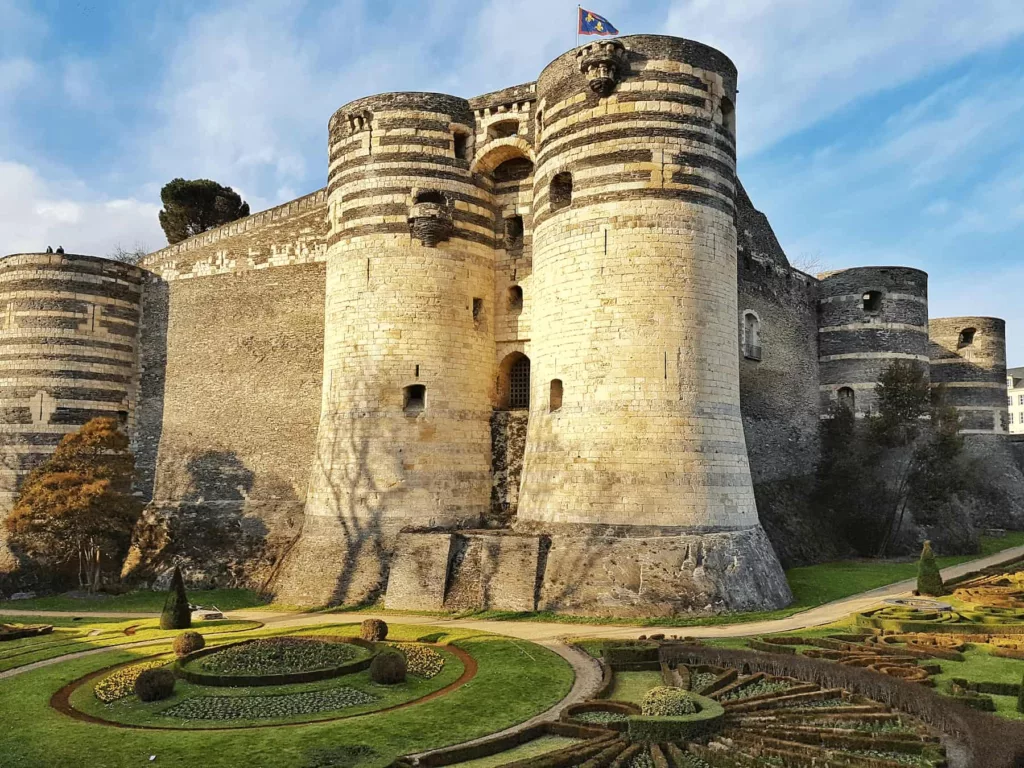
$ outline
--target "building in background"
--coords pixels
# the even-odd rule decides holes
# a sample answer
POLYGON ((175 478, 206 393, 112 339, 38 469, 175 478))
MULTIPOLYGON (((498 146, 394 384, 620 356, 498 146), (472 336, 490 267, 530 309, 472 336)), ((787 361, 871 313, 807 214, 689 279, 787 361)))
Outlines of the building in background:
POLYGON ((1007 384, 1009 419, 1009 433, 1014 434, 1024 434, 1024 367, 1007 368, 1007 384))

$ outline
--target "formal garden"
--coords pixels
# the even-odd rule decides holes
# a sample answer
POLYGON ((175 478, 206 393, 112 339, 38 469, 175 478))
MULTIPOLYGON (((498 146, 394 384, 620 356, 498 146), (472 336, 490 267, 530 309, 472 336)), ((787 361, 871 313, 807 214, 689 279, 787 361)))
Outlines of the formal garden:
POLYGON ((177 574, 160 619, 47 618, 29 622, 0 616, 0 710, 6 714, 0 744, 5 766, 64 765, 88 753, 90 765, 253 765, 303 768, 437 766, 527 768, 728 768, 754 766, 841 766, 851 768, 1013 766, 1024 751, 1024 559, 1016 559, 943 584, 936 560, 927 546, 918 564, 918 596, 885 601, 828 626, 784 634, 707 639, 638 632, 634 640, 607 640, 584 636, 541 644, 440 621, 435 625, 334 614, 272 624, 227 619, 197 620, 177 574))

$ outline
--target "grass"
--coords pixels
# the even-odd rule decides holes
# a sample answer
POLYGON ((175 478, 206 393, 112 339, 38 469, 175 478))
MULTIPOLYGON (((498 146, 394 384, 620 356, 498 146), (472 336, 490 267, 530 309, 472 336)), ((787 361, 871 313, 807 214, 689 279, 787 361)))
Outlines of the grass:
POLYGON ((314 683, 275 686, 254 688, 232 687, 213 688, 191 684, 183 680, 177 682, 174 695, 168 699, 146 704, 131 696, 110 704, 104 704, 95 697, 92 685, 84 685, 72 694, 71 703, 78 709, 101 718, 123 723, 177 729, 233 728, 260 725, 319 721, 364 714, 420 698, 456 681, 464 670, 462 662, 453 654, 439 648, 445 660, 445 666, 439 674, 428 680, 410 675, 404 683, 391 686, 383 686, 373 683, 366 671, 314 683), (335 710, 327 710, 314 714, 275 718, 216 720, 185 720, 162 714, 188 699, 200 697, 237 697, 297 694, 318 691, 328 691, 339 687, 350 688, 369 694, 373 699, 372 703, 335 710))
MULTIPOLYGON (((0 614, 4 609, 37 611, 88 612, 92 611, 126 613, 160 613, 167 595, 166 591, 139 590, 121 595, 100 595, 86 598, 60 595, 13 601, 0 601, 0 614)), ((267 601, 251 590, 240 589, 189 590, 188 595, 191 604, 207 607, 214 606, 223 611, 238 610, 265 606, 267 601)))
POLYGON ((118 768, 152 764, 166 768, 201 765, 205 768, 228 768, 242 764, 273 768, 306 768, 313 765, 344 765, 348 768, 384 768, 400 755, 453 744, 495 732, 545 711, 568 693, 574 677, 570 666, 557 654, 534 644, 485 633, 448 633, 444 628, 416 627, 408 633, 398 626, 392 628, 393 639, 434 633, 468 651, 479 663, 479 672, 472 682, 442 697, 388 713, 373 714, 291 728, 216 731, 186 730, 149 731, 112 728, 73 720, 48 707, 49 698, 59 687, 97 669, 149 655, 161 649, 116 649, 91 657, 71 660, 0 681, 0 712, 4 712, 4 726, 0 731, 0 754, 4 768, 38 768, 87 762, 90 768, 118 768))
MULTIPOLYGON (((175 637, 181 630, 160 630, 158 619, 134 619, 130 620, 92 619, 80 622, 60 617, 59 621, 53 623, 56 629, 49 634, 0 643, 0 672, 44 660, 82 651, 143 641, 175 637), (125 634, 128 628, 135 628, 134 634, 125 634)), ((198 624, 192 628, 204 635, 225 632, 240 632, 260 627, 259 622, 228 620, 218 620, 198 624)), ((0 621, 7 623, 16 623, 25 617, 0 617, 0 621)))
MULTIPOLYGON (((964 654, 965 662, 939 660, 942 670, 941 674, 933 676, 937 689, 941 692, 947 691, 951 678, 955 677, 978 682, 996 682, 1020 684, 1024 675, 1024 661, 990 655, 988 647, 970 644, 964 654)), ((1013 696, 991 695, 996 707, 996 714, 1011 719, 1024 720, 1024 714, 1016 711, 1017 699, 1013 696)))
POLYGON ((454 764, 452 768, 496 768, 510 763, 540 756, 579 743, 579 739, 550 735, 546 735, 498 754, 454 764))
POLYGON ((658 686, 664 685, 661 673, 654 671, 615 671, 612 689, 608 696, 609 700, 630 702, 637 704, 641 703, 645 694, 651 689, 658 686))

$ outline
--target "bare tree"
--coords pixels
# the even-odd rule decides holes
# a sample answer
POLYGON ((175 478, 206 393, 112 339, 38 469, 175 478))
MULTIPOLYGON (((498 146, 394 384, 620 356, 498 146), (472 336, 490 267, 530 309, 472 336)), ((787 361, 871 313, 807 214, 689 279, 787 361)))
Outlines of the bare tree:
POLYGON ((136 265, 148 254, 146 247, 137 240, 131 249, 124 248, 120 243, 116 244, 113 250, 107 254, 107 258, 117 261, 129 264, 136 265))
POLYGON ((800 254, 790 259, 790 263, 792 267, 805 273, 811 275, 816 275, 827 270, 828 266, 822 252, 820 251, 808 251, 800 254))

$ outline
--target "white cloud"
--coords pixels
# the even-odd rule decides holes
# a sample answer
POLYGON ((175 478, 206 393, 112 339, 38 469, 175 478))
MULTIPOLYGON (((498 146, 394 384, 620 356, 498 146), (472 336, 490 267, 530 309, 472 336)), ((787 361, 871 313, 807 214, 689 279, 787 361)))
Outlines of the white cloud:
POLYGON ((897 86, 982 50, 1002 44, 1024 33, 1024 4, 1016 0, 976 0, 968 5, 959 0, 904 0, 900 2, 868 3, 857 0, 687 0, 674 3, 665 22, 665 32, 698 39, 727 53, 737 65, 740 75, 738 109, 740 152, 749 155, 867 95, 897 86))
POLYGON ((106 199, 75 179, 47 182, 33 169, 18 163, 0 161, 0 239, 5 253, 43 251, 48 245, 55 248, 60 244, 70 253, 108 255, 119 242, 127 247, 139 244, 153 251, 166 242, 158 223, 159 206, 134 199, 106 199))

